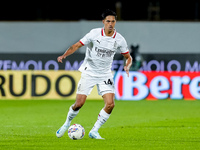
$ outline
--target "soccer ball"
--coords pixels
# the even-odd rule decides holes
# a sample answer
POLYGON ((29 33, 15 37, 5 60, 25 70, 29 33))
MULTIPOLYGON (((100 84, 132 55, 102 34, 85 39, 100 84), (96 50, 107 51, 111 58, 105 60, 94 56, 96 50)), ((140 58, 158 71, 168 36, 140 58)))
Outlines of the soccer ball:
POLYGON ((84 127, 79 124, 74 124, 70 126, 68 130, 68 135, 71 139, 76 140, 82 139, 84 137, 85 133, 85 129, 83 128, 84 127))

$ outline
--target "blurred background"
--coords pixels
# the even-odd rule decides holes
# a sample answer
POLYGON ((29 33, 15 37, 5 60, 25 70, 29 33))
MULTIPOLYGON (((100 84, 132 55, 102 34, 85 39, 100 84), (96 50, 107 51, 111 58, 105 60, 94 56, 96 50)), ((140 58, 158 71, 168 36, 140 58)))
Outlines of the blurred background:
MULTIPOLYGON (((195 0, 175 1, 170 0, 166 1, 158 0, 143 0, 125 1, 114 0, 106 1, 102 0, 100 1, 50 1, 46 2, 32 1, 27 1, 1 2, 0 9, 0 50, 1 90, 1 98, 18 99, 45 98, 71 99, 75 97, 76 82, 78 82, 80 73, 76 72, 83 61, 85 54, 85 47, 83 47, 74 54, 67 58, 62 64, 58 64, 56 60, 58 56, 63 54, 68 47, 78 41, 93 28, 103 27, 101 20, 101 14, 106 9, 110 9, 116 12, 118 17, 116 27, 117 31, 124 36, 128 44, 133 60, 133 65, 130 71, 137 71, 144 74, 147 81, 145 85, 150 92, 138 97, 140 90, 133 82, 137 80, 130 79, 129 85, 125 85, 126 77, 119 73, 123 70, 124 61, 122 56, 117 53, 114 59, 112 69, 115 73, 115 79, 117 90, 117 99, 133 100, 148 99, 162 99, 166 98, 179 99, 200 99, 200 92, 198 88, 200 81, 199 77, 200 65, 199 58, 200 60, 200 0, 195 0), (150 88, 152 77, 158 75, 161 71, 163 78, 167 79, 169 86, 162 87, 165 82, 161 78, 156 85, 161 87, 157 92, 153 92, 150 88), (173 89, 173 82, 169 73, 179 73, 179 77, 187 76, 188 78, 180 82, 181 84, 173 89), (71 85, 67 87, 63 84, 59 84, 61 80, 67 79, 66 84, 71 85), (58 74, 53 70, 64 70, 70 72, 63 72, 58 74), (49 70, 53 71, 50 77, 44 70, 49 70), (125 86, 131 89, 129 93, 124 94, 126 90, 125 86), (35 83, 40 82, 45 83, 41 87, 35 83), (187 92, 192 89, 196 92, 187 92), (195 77, 195 83, 191 84, 195 77)), ((133 72, 132 77, 138 77, 133 72)), ((96 99, 96 92, 92 98, 96 99)))
POLYGON ((200 17, 200 8, 199 0, 184 0, 186 1, 170 0, 165 1, 161 0, 135 0, 131 1, 121 0, 110 0, 108 1, 103 0, 99 1, 79 1, 81 2, 73 1, 53 1, 45 2, 29 1, 21 2, 23 1, 5 2, 1 2, 0 16, 0 20, 9 21, 63 21, 94 20, 101 20, 101 12, 108 8, 113 10, 117 12, 118 16, 118 20, 126 20, 133 21, 137 20, 146 21, 199 21, 200 17))

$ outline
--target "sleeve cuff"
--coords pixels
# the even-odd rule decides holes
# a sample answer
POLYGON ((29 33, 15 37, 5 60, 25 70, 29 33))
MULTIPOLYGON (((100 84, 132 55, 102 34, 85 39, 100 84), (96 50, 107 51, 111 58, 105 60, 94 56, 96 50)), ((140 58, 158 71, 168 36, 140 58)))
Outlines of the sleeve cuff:
POLYGON ((121 53, 122 55, 127 54, 130 52, 128 51, 124 53, 121 53))
POLYGON ((84 46, 84 45, 80 40, 79 42, 84 46))

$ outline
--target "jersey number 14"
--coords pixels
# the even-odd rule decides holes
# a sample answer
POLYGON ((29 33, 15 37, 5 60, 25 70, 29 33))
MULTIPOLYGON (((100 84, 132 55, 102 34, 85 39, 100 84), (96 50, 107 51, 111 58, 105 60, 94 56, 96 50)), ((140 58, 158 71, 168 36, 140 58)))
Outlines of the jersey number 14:
POLYGON ((108 81, 104 81, 105 84, 108 85, 110 84, 111 86, 113 83, 109 78, 108 81))

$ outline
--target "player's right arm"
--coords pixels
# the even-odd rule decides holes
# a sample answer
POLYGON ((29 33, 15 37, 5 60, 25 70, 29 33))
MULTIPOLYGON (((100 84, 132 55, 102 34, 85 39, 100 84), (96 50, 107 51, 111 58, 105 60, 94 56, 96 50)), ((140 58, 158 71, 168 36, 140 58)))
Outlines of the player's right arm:
POLYGON ((68 56, 72 54, 81 47, 83 46, 81 42, 80 41, 78 42, 73 45, 69 47, 63 55, 58 57, 57 60, 58 62, 62 63, 62 60, 66 58, 68 56))

